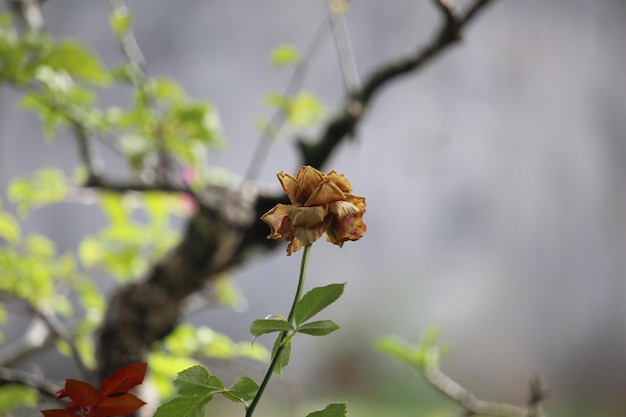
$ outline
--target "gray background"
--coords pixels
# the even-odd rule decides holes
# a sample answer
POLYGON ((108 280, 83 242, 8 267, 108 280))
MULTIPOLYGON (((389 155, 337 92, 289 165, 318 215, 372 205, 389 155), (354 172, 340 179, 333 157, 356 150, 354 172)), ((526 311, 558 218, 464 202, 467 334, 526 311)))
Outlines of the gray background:
MULTIPOLYGON (((341 372, 343 388, 368 386, 366 381, 393 364, 370 350, 377 335, 392 333, 416 342, 427 325, 441 325, 443 339, 454 341, 455 350, 444 363, 445 370, 486 397, 524 402, 528 377, 539 370, 555 388, 554 404, 619 401, 626 389, 626 306, 625 302, 626 175, 626 82, 626 3, 620 0, 504 0, 495 3, 470 26, 463 41, 419 74, 399 80, 377 97, 355 141, 341 147, 327 167, 346 173, 357 193, 367 197, 367 235, 358 243, 347 243, 342 250, 322 242, 314 246, 307 285, 348 281, 346 296, 327 313, 344 327, 331 338, 297 340, 290 375, 312 390, 322 376, 341 372)), ((261 101, 264 93, 282 90, 290 73, 272 68, 267 57, 276 44, 288 42, 302 51, 325 15, 325 1, 193 1, 136 0, 129 4, 136 17, 135 33, 148 62, 150 74, 175 77, 195 97, 209 99, 218 106, 229 146, 222 154, 211 156, 211 164, 244 174, 259 135, 253 120, 270 113, 261 101)), ((439 18, 429 1, 354 0, 348 20, 356 62, 362 75, 389 58, 411 53, 431 36, 439 18)), ((300 257, 287 258, 281 252, 236 271, 233 277, 250 304, 246 312, 212 311, 189 319, 246 340, 249 321, 270 314, 286 314, 294 287, 300 257)), ((35 115, 16 112, 19 94, 0 88, 0 185, 3 189, 13 175, 27 175, 38 167, 60 165, 69 173, 78 161, 71 137, 63 135, 42 149, 41 128, 35 115)), ((76 37, 97 49, 110 67, 123 59, 108 28, 107 2, 56 0, 47 3, 43 11, 51 34, 76 37)), ((103 221, 97 208, 65 205, 35 212, 25 229, 51 235, 62 248, 73 248, 83 234, 97 231, 103 221)), ((345 90, 331 38, 327 39, 304 87, 319 94, 331 113, 339 107, 345 90)), ((275 183, 274 172, 297 170, 292 134, 282 136, 262 170, 262 181, 275 183)), ((56 378, 66 378, 67 369, 45 364, 56 378)), ((105 102, 120 102, 108 95, 105 102)))

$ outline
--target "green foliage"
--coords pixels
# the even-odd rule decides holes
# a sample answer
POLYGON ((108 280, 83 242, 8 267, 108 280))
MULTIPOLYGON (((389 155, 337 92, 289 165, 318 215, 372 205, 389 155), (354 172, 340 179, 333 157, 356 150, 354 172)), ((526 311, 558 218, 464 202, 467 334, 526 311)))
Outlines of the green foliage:
POLYGON ((275 332, 288 331, 293 330, 292 324, 287 321, 284 317, 278 316, 273 316, 276 318, 268 319, 262 319, 254 320, 250 328, 250 333, 255 337, 259 336, 263 334, 275 332))
POLYGON ((416 346, 394 336, 388 336, 379 338, 374 346, 380 351, 423 372, 431 368, 439 368, 439 363, 441 358, 450 351, 450 347, 445 345, 440 345, 437 343, 439 334, 438 328, 430 328, 424 332, 421 340, 416 346))
POLYGON ((347 414, 347 403, 333 403, 330 404, 322 410, 314 412, 308 414, 307 417, 345 417, 347 414))
POLYGON ((18 212, 23 219, 32 209, 46 205, 62 201, 66 196, 68 191, 66 175, 59 169, 55 168, 39 169, 31 178, 18 178, 13 180, 10 184, 8 190, 8 197, 11 202, 17 205, 18 212))
POLYGON ((0 386, 0 415, 9 415, 9 412, 14 409, 21 406, 30 407, 36 407, 39 397, 38 391, 34 388, 16 384, 8 384, 0 386))
POLYGON ((279 67, 282 67, 296 63, 300 60, 300 55, 296 48, 291 45, 283 44, 284 45, 279 45, 274 48, 271 53, 270 58, 272 65, 279 67))
POLYGON ((314 288, 303 296, 296 305, 295 312, 295 321, 298 326, 302 324, 336 301, 344 292, 345 284, 331 284, 327 286, 314 288))
POLYGON ((252 346, 249 342, 236 342, 224 334, 215 331, 205 326, 196 327, 190 324, 181 324, 162 342, 160 348, 150 354, 149 362, 150 366, 150 378, 157 388, 161 398, 169 398, 174 392, 174 388, 171 382, 179 372, 198 364, 194 358, 219 358, 224 359, 247 358, 265 362, 269 360, 269 352, 261 346, 257 345, 252 346))
POLYGON ((78 252, 81 262, 85 268, 102 267, 118 280, 126 282, 133 278, 139 278, 147 271, 151 263, 165 254, 177 242, 177 234, 173 229, 170 223, 170 217, 178 212, 180 205, 178 197, 161 193, 145 193, 139 198, 134 198, 131 203, 130 197, 124 197, 114 193, 101 193, 101 207, 110 222, 107 226, 95 235, 87 236, 80 243, 78 252), (136 209, 141 209, 148 217, 149 221, 142 223, 132 218, 136 209))
POLYGON ((304 92, 292 97, 277 93, 273 93, 265 95, 265 101, 269 106, 281 110, 286 116, 287 122, 292 126, 298 128, 303 128, 312 127, 319 123, 325 114, 325 109, 323 105, 314 94, 308 92, 304 92))
POLYGON ((123 37, 129 31, 132 26, 133 21, 132 17, 127 10, 121 10, 117 9, 119 10, 114 10, 111 14, 109 23, 114 34, 119 38, 123 37))
POLYGON ((98 57, 86 47, 79 43, 73 40, 65 40, 51 43, 41 56, 38 65, 43 68, 48 67, 55 71, 65 72, 74 79, 88 82, 97 85, 103 86, 110 82, 111 78, 109 74, 98 57))
POLYGON ((226 388, 221 380, 217 377, 213 375, 203 366, 195 366, 179 373, 177 378, 174 381, 178 396, 160 406, 154 417, 200 416, 204 416, 204 409, 206 405, 215 395, 220 394, 224 395, 229 400, 246 405, 247 401, 252 400, 258 389, 258 385, 251 379, 247 377, 238 378, 236 382, 230 387, 226 388))

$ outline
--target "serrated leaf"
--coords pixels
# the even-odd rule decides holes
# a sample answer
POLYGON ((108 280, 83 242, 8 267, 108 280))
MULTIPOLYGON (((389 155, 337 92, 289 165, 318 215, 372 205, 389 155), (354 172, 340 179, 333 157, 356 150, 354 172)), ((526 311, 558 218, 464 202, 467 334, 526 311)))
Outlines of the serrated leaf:
POLYGON ((285 320, 273 319, 257 319, 259 320, 254 320, 250 328, 250 332, 255 338, 263 334, 282 331, 289 331, 293 330, 293 326, 285 320))
POLYGON ((331 284, 327 286, 315 288, 305 294, 297 304, 295 310, 295 321, 298 326, 314 316, 334 302, 342 295, 345 287, 345 283, 343 284, 331 284))
POLYGON ((201 396, 200 394, 196 396, 186 396, 176 397, 160 406, 159 407, 153 417, 205 417, 205 405, 212 399, 212 395, 201 396))
MULTIPOLYGON (((282 370, 288 365, 290 360, 291 347, 291 343, 292 342, 288 341, 284 344, 283 344, 279 353, 279 357, 273 372, 282 377, 282 370)), ((272 358, 276 354, 282 338, 278 337, 275 342, 272 352, 272 358)))
POLYGON ((242 403, 253 399, 257 392, 259 388, 258 384, 251 378, 244 376, 238 378, 234 384, 225 392, 223 394, 226 398, 232 401, 242 403))
POLYGON ((332 403, 322 410, 314 412, 308 414, 307 417, 345 417, 347 414, 347 403, 332 403))
POLYGON ((198 365, 181 372, 178 375, 174 382, 179 395, 184 396, 205 396, 212 395, 217 391, 222 391, 224 386, 220 379, 215 376, 210 375, 209 371, 204 367, 198 365))
POLYGON ((339 329, 341 327, 331 320, 320 320, 322 321, 317 321, 306 323, 301 326, 297 329, 298 332, 314 336, 324 336, 329 334, 339 329))

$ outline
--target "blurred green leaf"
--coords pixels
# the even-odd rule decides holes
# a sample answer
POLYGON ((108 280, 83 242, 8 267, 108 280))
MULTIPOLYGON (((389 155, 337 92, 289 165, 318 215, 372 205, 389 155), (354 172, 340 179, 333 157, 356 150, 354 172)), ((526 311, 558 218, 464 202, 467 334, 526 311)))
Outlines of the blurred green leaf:
POLYGON ((38 391, 34 388, 16 384, 8 384, 0 386, 0 415, 9 415, 10 411, 20 406, 24 406, 33 408, 37 406, 39 396, 38 391))
POLYGON ((13 245, 19 244, 21 232, 19 224, 13 215, 9 213, 4 211, 0 211, 0 237, 4 239, 9 243, 13 245))
POLYGON ((13 180, 9 185, 8 194, 9 200, 18 205, 18 212, 21 216, 25 216, 33 207, 40 206, 57 202, 62 201, 67 193, 67 185, 65 175, 60 169, 53 168, 43 169, 36 172, 31 179, 19 178, 13 180))
POLYGON ((167 398, 171 396, 175 393, 175 388, 173 382, 177 374, 188 368, 198 365, 196 361, 187 356, 181 356, 170 354, 163 352, 156 351, 150 353, 148 362, 150 371, 149 376, 150 380, 155 386, 159 394, 159 398, 167 398))
POLYGON ((291 45, 279 45, 272 50, 270 60, 271 58, 271 62, 274 66, 281 67, 296 63, 300 59, 300 55, 296 48, 291 45))
POLYGON ((54 257, 56 250, 55 244, 51 240, 46 237, 41 235, 36 234, 29 236, 25 239, 25 247, 26 251, 38 256, 47 257, 54 257))
POLYGON ((295 319, 296 325, 300 325, 308 320, 333 303, 343 294, 345 286, 345 282, 344 284, 332 284, 322 287, 315 288, 306 293, 296 305, 295 312, 295 319))
POLYGON ((291 99, 288 107, 287 116, 289 123, 297 127, 311 127, 320 122, 325 115, 325 111, 324 107, 314 94, 308 93, 302 93, 291 99))
POLYGON ((54 69, 60 69, 64 70, 73 77, 90 82, 97 85, 106 85, 110 80, 110 76, 103 66, 99 58, 86 47, 78 42, 71 40, 67 40, 54 44, 51 48, 40 60, 40 65, 46 65, 54 69))
POLYGON ((115 35, 119 38, 123 37, 128 31, 131 27, 133 22, 132 16, 125 10, 116 9, 111 13, 110 20, 110 25, 112 30, 115 35))
POLYGON ((105 253, 105 249, 102 243, 97 239, 93 237, 87 236, 80 242, 78 250, 79 259, 85 268, 89 268, 100 262, 103 258, 105 253))

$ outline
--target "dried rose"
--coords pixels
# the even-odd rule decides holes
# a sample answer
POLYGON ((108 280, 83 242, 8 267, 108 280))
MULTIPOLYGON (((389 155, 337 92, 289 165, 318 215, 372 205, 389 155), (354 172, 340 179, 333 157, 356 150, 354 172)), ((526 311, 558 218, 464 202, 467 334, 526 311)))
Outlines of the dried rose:
POLYGON ((305 166, 300 168, 295 178, 291 175, 280 171, 277 176, 291 203, 290 205, 279 204, 260 217, 272 228, 268 239, 286 240, 290 242, 287 248, 287 255, 315 242, 325 232, 328 241, 341 247, 348 240, 359 240, 367 229, 362 219, 366 205, 364 197, 351 194, 352 189, 350 183, 345 176, 334 171, 325 174, 310 166, 305 166))

